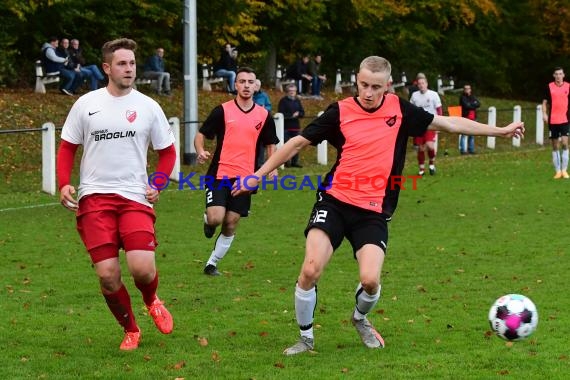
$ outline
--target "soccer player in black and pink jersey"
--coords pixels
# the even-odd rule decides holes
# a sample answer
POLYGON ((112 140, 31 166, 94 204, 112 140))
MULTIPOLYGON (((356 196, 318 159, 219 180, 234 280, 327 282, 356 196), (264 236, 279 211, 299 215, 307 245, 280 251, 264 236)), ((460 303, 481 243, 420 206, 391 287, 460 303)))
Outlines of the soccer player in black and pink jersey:
POLYGON ((380 276, 388 244, 388 223, 396 208, 400 187, 399 180, 404 166, 407 140, 411 136, 422 136, 428 129, 465 134, 523 138, 525 125, 520 122, 512 123, 503 128, 494 127, 464 118, 434 115, 387 91, 391 68, 390 63, 382 57, 370 56, 362 61, 357 78, 358 95, 331 104, 323 114, 308 125, 300 135, 291 139, 237 189, 232 194, 237 195, 255 188, 263 176, 281 165, 304 147, 328 140, 337 150, 337 160, 326 178, 330 181, 317 192, 317 199, 305 230, 306 240, 305 256, 295 290, 295 312, 300 331, 300 340, 284 351, 284 355, 293 355, 312 350, 314 346, 313 323, 317 297, 316 285, 334 252, 346 237, 351 244, 358 264, 360 280, 355 292, 355 306, 350 318, 365 346, 372 348, 383 348, 385 343, 382 337, 366 317, 380 299, 380 276))
POLYGON ((568 137, 570 133, 570 122, 569 118, 570 108, 570 84, 564 80, 565 75, 562 67, 556 67, 553 74, 554 81, 549 83, 542 103, 543 121, 549 125, 549 137, 552 143, 552 159, 555 171, 554 179, 558 179, 563 178, 568 179, 570 176, 567 171, 569 158, 568 137), (562 146, 562 151, 560 151, 560 143, 562 146))
MULTIPOLYGON (((216 240, 214 248, 204 268, 204 274, 214 276, 221 275, 217 268, 218 262, 226 255, 233 241, 240 218, 248 216, 251 203, 251 194, 244 194, 237 196, 231 196, 232 186, 236 179, 251 173, 256 169, 260 144, 265 146, 267 158, 275 152, 275 146, 278 142, 274 120, 267 109, 255 103, 253 97, 255 89, 256 74, 251 68, 243 67, 237 70, 236 85, 237 97, 214 108, 196 135, 194 142, 199 163, 203 163, 212 158, 206 177, 209 181, 205 181, 206 191, 206 211, 204 215, 204 235, 210 239, 215 233, 217 225, 221 225, 221 231, 216 240), (217 142, 213 157, 204 147, 205 138, 212 139, 216 138, 217 142)), ((275 169, 271 174, 271 177, 278 175, 275 169)))
POLYGON ((100 284, 101 291, 110 310, 126 333, 120 346, 120 350, 133 350, 138 348, 141 336, 132 308, 130 296, 122 280, 118 249, 124 248, 128 269, 156 326, 162 334, 170 334, 173 329, 173 318, 156 294, 159 280, 155 259, 156 240, 154 226, 156 217, 152 206, 159 200, 159 190, 148 185, 147 170, 147 151, 150 143, 159 155, 156 172, 172 173, 176 158, 173 135, 169 123, 160 106, 156 101, 134 89, 133 84, 136 77, 135 41, 124 38, 104 43, 102 48, 103 62, 102 67, 109 80, 107 87, 92 91, 79 98, 72 107, 62 129, 62 140, 57 157, 57 168, 61 204, 76 213, 77 228, 91 259, 100 284), (84 146, 80 168, 78 203, 75 199, 76 190, 70 183, 75 154, 79 145, 84 146))

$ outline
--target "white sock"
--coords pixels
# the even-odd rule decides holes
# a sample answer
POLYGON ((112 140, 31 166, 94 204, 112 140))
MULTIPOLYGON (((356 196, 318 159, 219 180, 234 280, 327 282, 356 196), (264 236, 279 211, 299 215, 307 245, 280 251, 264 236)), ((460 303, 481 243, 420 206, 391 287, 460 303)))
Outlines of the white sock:
POLYGON ((433 170, 434 168, 435 170, 435 165, 433 164, 429 164, 429 168, 433 170))
POLYGON ((381 286, 380 284, 376 294, 371 295, 366 292, 363 288, 361 283, 359 283, 356 290, 355 297, 356 301, 355 310, 353 316, 354 320, 361 320, 365 318, 368 313, 372 310, 380 298, 381 286))
POLYGON ((306 290, 301 289, 298 285, 296 285, 295 292, 295 309, 297 322, 300 327, 300 335, 312 339, 313 339, 313 327, 314 311, 316 307, 317 297, 316 287, 306 290))
POLYGON ((552 158, 555 170, 557 172, 561 170, 560 167, 560 155, 558 151, 553 151, 552 154, 552 158))
POLYGON ((212 265, 217 266, 217 262, 221 260, 225 256, 229 249, 231 245, 235 235, 230 236, 228 237, 220 233, 216 241, 215 247, 211 254, 211 255, 207 263, 212 265))
POLYGON ((569 151, 570 150, 566 149, 562 151, 562 170, 565 171, 566 171, 568 167, 569 155, 569 151))

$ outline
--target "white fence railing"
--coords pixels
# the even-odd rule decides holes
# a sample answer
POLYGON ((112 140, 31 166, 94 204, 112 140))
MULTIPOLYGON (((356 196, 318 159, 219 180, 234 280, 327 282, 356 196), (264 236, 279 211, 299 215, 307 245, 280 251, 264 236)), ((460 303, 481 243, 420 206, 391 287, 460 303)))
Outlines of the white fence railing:
MULTIPOLYGON (((54 195, 56 194, 56 142, 55 135, 56 129, 53 123, 49 122, 43 124, 41 129, 42 133, 42 191, 54 195)), ((169 119, 176 142, 175 145, 177 157, 173 171, 170 176, 170 180, 178 180, 178 175, 181 167, 180 154, 180 121, 177 117, 173 117, 169 119)), ((544 145, 544 125, 541 106, 537 104, 535 121, 536 133, 535 141, 537 145, 544 145)), ((277 135, 280 141, 277 148, 279 149, 283 144, 284 140, 284 116, 280 112, 274 115, 276 127, 277 135)), ((317 146, 317 163, 323 165, 328 165, 328 145, 326 140, 317 146)), ((496 126, 497 110, 495 107, 489 107, 487 125, 496 126)), ((517 104, 513 109, 513 122, 520 121, 522 114, 522 108, 517 104)), ((495 149, 495 137, 487 137, 487 148, 491 149, 495 149)), ((520 147, 520 140, 513 138, 512 143, 513 147, 520 147)), ((322 115, 322 110, 318 115, 322 115)))

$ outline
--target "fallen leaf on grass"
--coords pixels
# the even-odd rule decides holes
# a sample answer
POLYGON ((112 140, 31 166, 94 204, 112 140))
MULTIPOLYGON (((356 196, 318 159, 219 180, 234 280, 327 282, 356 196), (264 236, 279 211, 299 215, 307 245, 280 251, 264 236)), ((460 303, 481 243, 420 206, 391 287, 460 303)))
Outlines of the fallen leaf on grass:
POLYGON ((186 366, 186 365, 185 361, 181 361, 177 363, 172 366, 173 369, 178 370, 179 370, 186 366))
POLYGON ((199 345, 203 347, 209 346, 208 345, 208 341, 205 337, 202 337, 198 338, 199 345))
POLYGON ((218 352, 216 351, 212 352, 212 353, 211 357, 213 361, 218 362, 222 359, 221 358, 218 352))
POLYGON ((278 362, 274 364, 274 367, 281 368, 285 368, 284 364, 280 362, 278 362))

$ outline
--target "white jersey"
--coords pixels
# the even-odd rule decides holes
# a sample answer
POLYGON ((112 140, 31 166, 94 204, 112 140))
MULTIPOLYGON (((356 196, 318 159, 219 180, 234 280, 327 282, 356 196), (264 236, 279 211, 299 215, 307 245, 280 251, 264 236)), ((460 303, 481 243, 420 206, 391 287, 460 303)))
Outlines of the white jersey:
POLYGON ((174 143, 174 137, 168 121, 159 104, 151 98, 133 89, 128 95, 117 97, 111 95, 105 87, 82 95, 72 107, 63 126, 61 137, 70 143, 83 145, 83 153, 80 170, 79 198, 94 193, 111 193, 118 194, 128 199, 150 206, 145 196, 148 181, 147 172, 147 153, 150 142, 155 150, 164 149, 174 143))
POLYGON ((417 91, 413 92, 409 102, 419 107, 432 114, 437 115, 437 108, 442 107, 442 103, 439 96, 437 92, 428 89, 425 93, 421 93, 421 91, 417 91))

